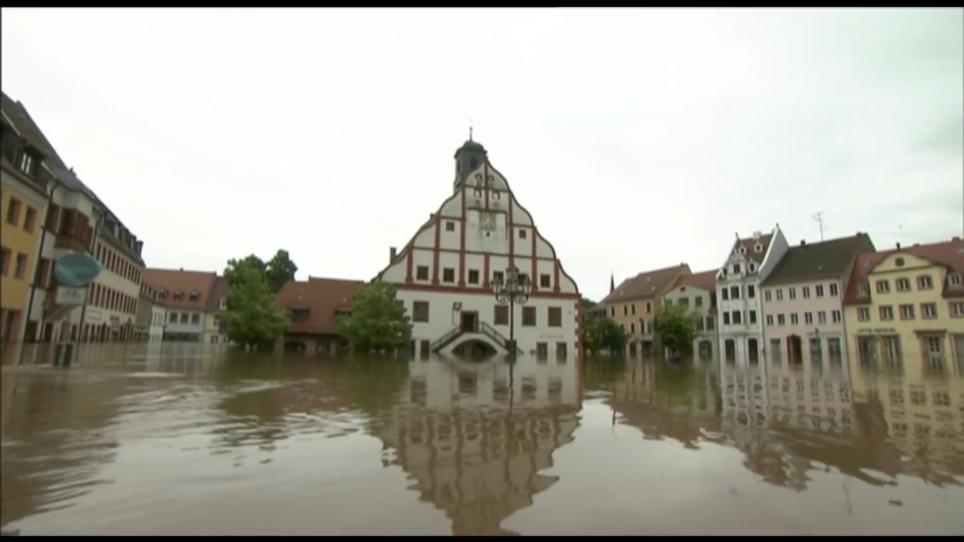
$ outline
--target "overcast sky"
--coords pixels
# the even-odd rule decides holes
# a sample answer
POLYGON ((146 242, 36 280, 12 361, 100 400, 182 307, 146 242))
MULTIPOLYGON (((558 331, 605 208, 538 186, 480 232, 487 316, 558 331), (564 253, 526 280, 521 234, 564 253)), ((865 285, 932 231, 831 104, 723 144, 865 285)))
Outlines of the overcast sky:
POLYGON ((961 236, 964 204, 963 9, 764 9, 344 10, 2 9, 2 91, 24 104, 60 154, 140 239, 148 266, 221 271, 227 259, 253 253, 265 258, 284 247, 299 266, 298 279, 314 276, 370 279, 387 264, 390 246, 402 247, 452 190, 455 151, 467 138, 470 119, 494 166, 502 172, 586 297, 596 300, 607 294, 611 271, 618 281, 639 271, 687 262, 695 272, 720 266, 735 237, 781 225, 791 243, 820 240, 813 213, 823 211, 826 239, 868 231, 878 248, 961 236))

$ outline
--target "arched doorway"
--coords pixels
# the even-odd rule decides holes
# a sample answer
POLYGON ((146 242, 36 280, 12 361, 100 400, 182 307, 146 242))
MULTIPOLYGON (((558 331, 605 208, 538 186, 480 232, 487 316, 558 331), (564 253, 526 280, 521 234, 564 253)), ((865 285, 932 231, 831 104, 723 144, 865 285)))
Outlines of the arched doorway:
POLYGON ((453 349, 453 354, 463 358, 475 360, 481 360, 492 356, 497 353, 494 347, 485 341, 470 339, 460 344, 453 349))

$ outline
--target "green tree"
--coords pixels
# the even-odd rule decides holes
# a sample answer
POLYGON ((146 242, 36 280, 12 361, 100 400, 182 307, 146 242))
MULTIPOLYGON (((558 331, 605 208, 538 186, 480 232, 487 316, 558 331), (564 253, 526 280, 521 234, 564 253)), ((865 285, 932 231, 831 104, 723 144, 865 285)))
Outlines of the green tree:
POLYGON ((261 348, 271 345, 273 341, 282 335, 287 325, 287 317, 274 305, 274 297, 268 286, 264 276, 255 267, 248 265, 240 265, 233 271, 231 279, 231 292, 227 299, 227 308, 223 315, 229 340, 246 348, 252 347, 261 348))
POLYGON ((609 317, 604 315, 588 315, 584 320, 584 343, 586 348, 594 353, 601 350, 608 350, 611 352, 622 352, 625 347, 628 338, 627 334, 623 328, 609 317))
POLYGON ((253 270, 264 276, 266 269, 266 264, 259 258, 256 255, 252 254, 240 260, 236 259, 229 260, 223 274, 229 285, 233 288, 242 270, 249 269, 253 270))
POLYGON ((396 302, 396 288, 387 282, 373 282, 360 290, 354 297, 350 314, 339 317, 337 321, 339 333, 346 338, 353 349, 359 351, 389 350, 407 347, 411 339, 412 324, 402 305, 396 302))
POLYGON ((279 249, 271 260, 267 262, 265 273, 268 284, 272 292, 276 293, 283 287, 286 282, 293 280, 298 267, 290 258, 289 253, 285 250, 279 249))
POLYGON ((675 353, 690 348, 694 337, 699 316, 689 311, 687 307, 680 305, 669 305, 663 304, 654 316, 654 330, 661 344, 675 353))

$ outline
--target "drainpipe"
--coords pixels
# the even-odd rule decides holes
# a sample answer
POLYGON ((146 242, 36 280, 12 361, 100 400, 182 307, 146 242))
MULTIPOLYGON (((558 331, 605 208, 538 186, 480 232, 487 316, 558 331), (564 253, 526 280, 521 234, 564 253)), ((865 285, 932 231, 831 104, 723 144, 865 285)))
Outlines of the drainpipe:
MULTIPOLYGON (((47 231, 47 224, 51 208, 53 194, 60 185, 54 179, 54 185, 47 196, 47 206, 44 217, 44 221, 41 225, 41 238, 35 260, 35 268, 41 260, 47 231)), ((36 289, 36 271, 31 278, 31 285, 28 306, 25 323, 25 326, 29 326, 36 289)), ((21 347, 21 355, 18 364, 21 364, 23 360, 24 349, 21 347)), ((42 327, 38 324, 38 329, 42 334, 42 327)))

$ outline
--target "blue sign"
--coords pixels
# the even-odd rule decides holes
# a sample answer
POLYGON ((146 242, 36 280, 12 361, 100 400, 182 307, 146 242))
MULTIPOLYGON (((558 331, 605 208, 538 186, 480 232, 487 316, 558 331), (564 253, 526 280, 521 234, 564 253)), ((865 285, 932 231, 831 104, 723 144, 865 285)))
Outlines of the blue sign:
POLYGON ((73 288, 83 288, 89 285, 105 268, 94 258, 85 252, 74 252, 61 258, 55 263, 54 272, 57 281, 60 285, 73 288))

